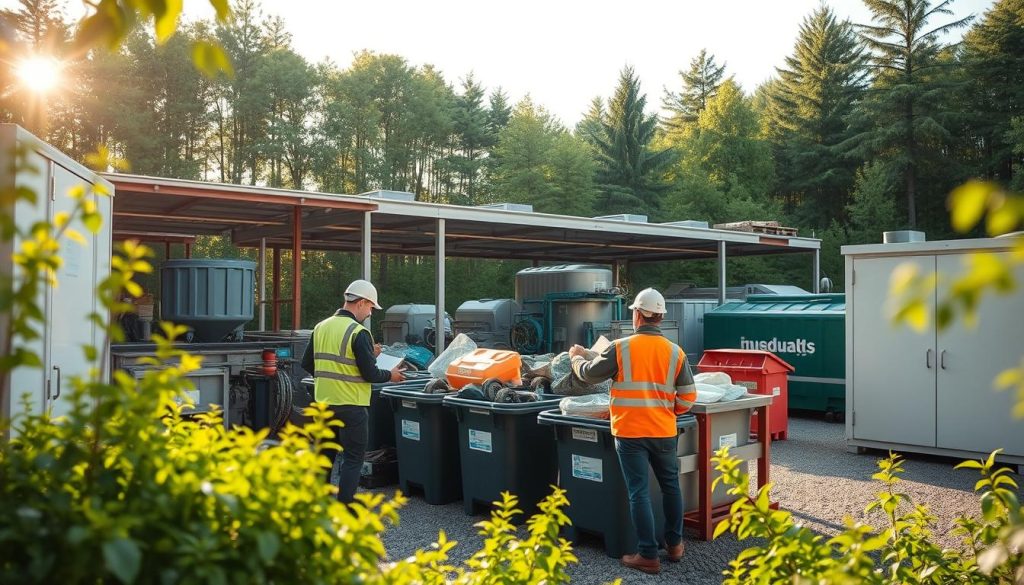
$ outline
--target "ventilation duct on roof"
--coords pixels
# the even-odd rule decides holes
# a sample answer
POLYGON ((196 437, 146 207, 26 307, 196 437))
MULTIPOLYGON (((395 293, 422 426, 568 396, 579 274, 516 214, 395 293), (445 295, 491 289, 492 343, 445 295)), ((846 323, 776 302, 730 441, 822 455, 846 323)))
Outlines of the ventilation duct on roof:
POLYGON ((662 225, 678 227, 697 228, 702 229, 709 229, 709 222, 705 221, 689 220, 684 220, 680 221, 666 222, 661 224, 662 225))
POLYGON ((478 205, 476 207, 488 209, 493 209, 505 211, 526 212, 533 212, 533 206, 529 204, 502 202, 504 203, 498 203, 478 205))
POLYGON ((891 231, 883 232, 883 243, 887 244, 902 243, 918 243, 926 241, 926 237, 925 232, 909 230, 901 230, 899 231, 891 231))
POLYGON ((410 192, 386 190, 376 190, 360 194, 369 198, 409 202, 415 201, 415 195, 410 192))
POLYGON ((649 218, 645 215, 633 214, 615 214, 617 215, 597 216, 592 219, 598 219, 627 222, 640 223, 647 223, 649 218))

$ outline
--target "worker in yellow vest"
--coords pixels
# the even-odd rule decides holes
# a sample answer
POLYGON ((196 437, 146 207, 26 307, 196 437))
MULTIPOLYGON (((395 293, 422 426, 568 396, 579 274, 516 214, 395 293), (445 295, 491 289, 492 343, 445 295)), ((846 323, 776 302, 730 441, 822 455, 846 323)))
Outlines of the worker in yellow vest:
POLYGON ((648 464, 652 468, 662 491, 665 520, 664 536, 668 561, 679 562, 685 552, 682 541, 683 507, 677 452, 677 416, 686 413, 696 400, 696 388, 683 350, 663 336, 659 326, 666 312, 665 298, 655 289, 649 288, 638 293, 632 305, 634 335, 614 341, 603 353, 588 362, 583 356, 584 348, 576 344, 569 350, 574 374, 584 382, 595 384, 611 379, 610 400, 611 431, 628 493, 631 518, 638 537, 638 553, 622 556, 622 565, 656 575, 661 570, 648 482, 648 464))
MULTIPOLYGON (((399 365, 389 371, 376 367, 376 359, 381 347, 374 343, 371 333, 362 324, 371 314, 374 309, 381 309, 376 288, 367 280, 354 280, 344 292, 344 305, 331 316, 316 325, 302 359, 302 367, 315 377, 315 401, 328 404, 335 418, 343 423, 343 427, 335 427, 335 442, 341 446, 342 459, 337 497, 340 502, 351 503, 354 498, 368 442, 368 422, 372 383, 400 382, 405 379, 399 365)), ((326 451, 333 467, 338 451, 326 451)), ((328 482, 332 472, 328 469, 328 482)))

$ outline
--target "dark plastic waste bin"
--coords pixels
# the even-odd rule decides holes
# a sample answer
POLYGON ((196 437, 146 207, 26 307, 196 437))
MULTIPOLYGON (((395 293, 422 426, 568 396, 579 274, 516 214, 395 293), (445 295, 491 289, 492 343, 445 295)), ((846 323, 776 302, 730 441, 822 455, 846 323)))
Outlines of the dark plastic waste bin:
MULTIPOLYGON (((389 383, 371 384, 371 396, 369 408, 367 452, 375 451, 388 446, 395 447, 395 428, 394 415, 389 401, 383 398, 380 392, 384 387, 394 385, 389 383)), ((405 387, 421 390, 430 378, 429 372, 406 372, 407 381, 394 386, 405 387)), ((308 376, 301 381, 309 393, 310 399, 315 399, 313 392, 314 379, 308 376)))
POLYGON ((458 425, 454 410, 443 406, 444 394, 432 394, 423 392, 424 383, 411 387, 407 384, 383 387, 381 395, 389 399, 393 412, 394 436, 398 457, 399 486, 407 495, 414 489, 423 491, 425 502, 434 505, 446 504, 460 499, 462 495, 461 474, 458 439, 458 425))
POLYGON ((539 425, 537 419, 538 412, 556 407, 562 396, 542 395, 542 399, 535 402, 515 403, 488 402, 447 395, 442 403, 454 411, 458 422, 459 446, 462 474, 462 489, 465 513, 473 514, 478 506, 490 507, 493 502, 501 500, 501 493, 507 491, 519 498, 519 508, 525 512, 515 520, 524 520, 537 510, 537 504, 551 492, 551 487, 557 482, 557 461, 554 437, 548 429, 539 425))
MULTIPOLYGON (((769 351, 736 349, 707 349, 697 366, 701 373, 710 372, 723 372, 729 375, 734 383, 745 386, 749 393, 773 396, 770 410, 769 432, 775 441, 788 439, 788 374, 794 371, 794 367, 769 351)), ((756 412, 751 423, 751 428, 756 428, 756 412)))
MULTIPOLYGON (((615 448, 609 421, 584 417, 564 415, 556 409, 541 412, 538 417, 538 423, 553 426, 557 444, 559 486, 566 490, 569 503, 566 513, 572 524, 565 531, 566 538, 577 542, 582 532, 603 537, 606 555, 616 558, 637 552, 637 536, 629 515, 628 496, 615 448)), ((692 414, 676 418, 679 435, 677 453, 680 457, 695 454, 697 423, 692 414)), ((661 492, 652 470, 649 474, 649 483, 656 526, 656 534, 661 535, 664 530, 664 518, 661 492)), ((695 502, 686 502, 684 497, 684 508, 691 508, 695 502)))

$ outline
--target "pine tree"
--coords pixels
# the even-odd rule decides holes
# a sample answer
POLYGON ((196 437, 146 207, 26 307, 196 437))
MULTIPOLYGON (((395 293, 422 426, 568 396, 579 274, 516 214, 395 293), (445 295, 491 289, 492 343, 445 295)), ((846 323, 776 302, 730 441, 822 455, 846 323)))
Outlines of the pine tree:
POLYGON ((575 134, 596 149, 603 132, 603 125, 606 118, 606 114, 604 106, 604 100, 598 96, 591 100, 589 108, 582 119, 578 122, 575 128, 575 134))
POLYGON ((766 90, 768 127, 775 141, 779 184, 778 191, 798 211, 803 223, 826 228, 833 218, 842 217, 854 179, 856 163, 845 157, 842 145, 852 136, 846 119, 863 91, 866 74, 866 58, 853 28, 848 22, 839 22, 830 8, 822 5, 803 21, 793 54, 786 58, 786 67, 777 69, 779 78, 766 90))
POLYGON ((699 114, 706 106, 708 100, 714 96, 722 82, 726 65, 716 65, 714 55, 707 53, 706 49, 702 49, 696 58, 692 60, 688 71, 678 71, 684 88, 678 93, 666 89, 662 107, 669 112, 665 120, 666 130, 671 131, 679 130, 688 123, 694 122, 699 114))
MULTIPOLYGON (((935 106, 941 95, 944 82, 941 69, 951 62, 941 60, 943 47, 938 38, 943 34, 968 25, 973 17, 967 17, 934 27, 928 26, 932 17, 952 15, 949 6, 953 0, 944 0, 933 6, 929 0, 864 0, 873 15, 871 25, 860 25, 863 40, 871 51, 871 68, 875 77, 869 100, 863 103, 860 112, 870 125, 869 129, 858 137, 858 154, 867 158, 877 153, 902 177, 909 228, 916 227, 918 220, 918 194, 919 170, 928 158, 937 155, 936 147, 948 134, 949 121, 935 106)), ((930 198, 944 197, 944 193, 930 192, 930 198)))
POLYGON ((68 28, 64 21, 64 15, 61 2, 57 0, 18 0, 19 8, 15 10, 7 9, 0 11, 0 18, 8 22, 19 34, 20 40, 34 53, 53 55, 59 54, 59 49, 67 39, 68 28))
POLYGON ((483 106, 485 91, 470 72, 462 82, 462 94, 457 96, 453 116, 454 128, 458 148, 456 153, 452 158, 452 164, 459 174, 459 180, 461 197, 460 202, 469 203, 476 203, 479 195, 478 188, 486 150, 491 141, 488 112, 483 106))
POLYGON ((999 0, 964 37, 961 63, 969 83, 967 87, 964 108, 969 114, 968 133, 964 141, 970 148, 976 149, 980 174, 1008 183, 1017 172, 1013 169, 1015 144, 1008 133, 1013 117, 1024 115, 1024 26, 1024 0, 999 0))
POLYGON ((619 83, 608 107, 608 112, 597 139, 599 169, 598 178, 602 193, 597 204, 598 211, 604 214, 637 213, 656 214, 659 206, 659 196, 665 189, 663 174, 672 154, 670 149, 655 151, 651 146, 657 131, 657 116, 645 114, 646 96, 641 93, 639 80, 635 75, 632 67, 625 67, 620 75, 619 83))
POLYGON ((489 106, 487 114, 487 124, 494 141, 496 142, 498 133, 507 126, 512 114, 512 107, 509 101, 509 96, 500 86, 492 91, 489 97, 489 106))

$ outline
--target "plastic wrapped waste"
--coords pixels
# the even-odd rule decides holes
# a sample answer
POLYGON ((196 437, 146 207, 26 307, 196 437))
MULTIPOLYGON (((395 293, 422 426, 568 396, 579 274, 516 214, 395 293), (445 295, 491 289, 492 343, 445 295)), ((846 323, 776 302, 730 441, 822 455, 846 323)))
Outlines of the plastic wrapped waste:
POLYGON ((610 397, 608 394, 593 394, 584 396, 570 396, 562 399, 558 404, 563 415, 580 416, 598 419, 609 419, 610 415, 609 411, 610 397))
POLYGON ((725 388, 726 390, 722 398, 722 401, 733 401, 747 394, 747 389, 745 386, 734 384, 730 384, 727 386, 720 386, 720 388, 725 388))
MULTIPOLYGON (((570 358, 567 352, 563 352, 552 358, 550 367, 552 376, 551 391, 556 394, 568 396, 581 396, 600 393, 606 394, 610 392, 612 381, 608 380, 596 385, 590 385, 578 379, 572 372, 570 358)), ((587 349, 584 354, 585 359, 590 360, 597 356, 596 352, 587 349)))
POLYGON ((435 378, 445 378, 448 367, 451 363, 477 349, 476 343, 465 334, 458 334, 449 345, 427 368, 428 372, 435 378))
POLYGON ((704 372, 694 375, 694 381, 697 383, 701 383, 719 386, 731 385, 732 383, 731 377, 727 373, 721 372, 704 372))
POLYGON ((725 390, 718 386, 699 382, 695 384, 697 392, 696 403, 707 404, 721 401, 725 394, 725 390))

